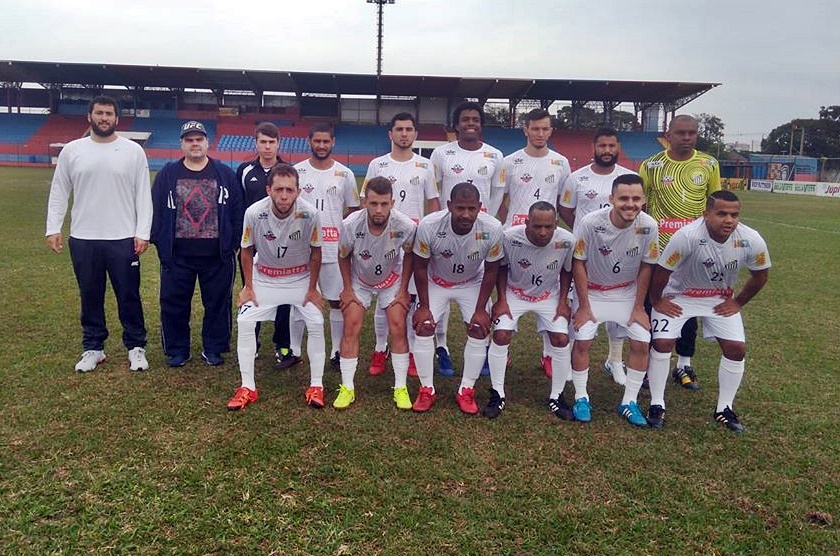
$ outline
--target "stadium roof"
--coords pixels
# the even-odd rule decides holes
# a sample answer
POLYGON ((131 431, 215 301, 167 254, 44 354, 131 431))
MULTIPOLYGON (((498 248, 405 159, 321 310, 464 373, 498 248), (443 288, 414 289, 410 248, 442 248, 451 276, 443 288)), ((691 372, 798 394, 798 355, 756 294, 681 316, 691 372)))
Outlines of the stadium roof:
MULTIPOLYGON (((352 74, 153 66, 51 62, 8 61, 0 61, 0 80, 3 84, 36 83, 46 87, 59 87, 72 85, 102 87, 111 86, 134 88, 154 87, 176 89, 203 89, 217 91, 285 92, 298 94, 377 95, 377 76, 372 74, 352 74)), ((427 97, 495 99, 524 99, 546 101, 571 101, 630 102, 644 104, 663 103, 667 106, 681 106, 721 84, 681 82, 548 79, 473 78, 460 77, 381 75, 378 93, 384 96, 418 96, 427 97)))

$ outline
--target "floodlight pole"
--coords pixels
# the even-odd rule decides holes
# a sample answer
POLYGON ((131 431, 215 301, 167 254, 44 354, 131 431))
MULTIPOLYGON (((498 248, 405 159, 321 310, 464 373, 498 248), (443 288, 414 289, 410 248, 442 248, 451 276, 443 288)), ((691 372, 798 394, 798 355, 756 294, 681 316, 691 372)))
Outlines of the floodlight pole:
POLYGON ((381 99, 380 84, 380 79, 382 71, 382 53, 383 31, 383 13, 385 4, 394 4, 396 0, 366 0, 367 3, 377 5, 378 18, 377 21, 377 53, 376 86, 376 124, 380 125, 380 117, 379 115, 381 99))

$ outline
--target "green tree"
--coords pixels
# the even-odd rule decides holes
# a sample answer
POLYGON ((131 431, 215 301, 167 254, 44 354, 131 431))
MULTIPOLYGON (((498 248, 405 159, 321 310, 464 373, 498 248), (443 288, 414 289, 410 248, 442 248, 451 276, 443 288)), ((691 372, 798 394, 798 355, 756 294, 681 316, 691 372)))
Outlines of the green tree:
POLYGON ((774 128, 762 142, 762 152, 769 154, 786 154, 790 153, 799 154, 802 144, 802 154, 818 158, 835 158, 840 157, 840 106, 834 105, 820 107, 818 119, 797 119, 774 128), (791 149, 791 131, 793 131, 793 143, 791 149))
POLYGON ((706 113, 694 114, 694 118, 698 121, 698 134, 697 149, 719 157, 726 158, 726 148, 723 142, 725 125, 721 119, 714 115, 706 113))
POLYGON ((555 123, 555 127, 559 129, 596 129, 606 125, 610 125, 619 131, 630 131, 638 128, 638 123, 634 113, 618 110, 613 110, 611 124, 605 123, 605 116, 603 111, 598 111, 587 106, 581 107, 578 114, 579 121, 575 124, 571 106, 565 106, 558 111, 555 123))

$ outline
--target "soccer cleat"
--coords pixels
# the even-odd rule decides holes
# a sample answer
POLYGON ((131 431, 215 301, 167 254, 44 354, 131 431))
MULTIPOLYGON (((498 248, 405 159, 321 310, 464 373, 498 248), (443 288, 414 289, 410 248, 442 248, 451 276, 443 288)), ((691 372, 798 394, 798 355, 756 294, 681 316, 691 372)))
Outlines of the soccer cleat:
POLYGON ((591 405, 588 399, 584 397, 575 400, 573 407, 573 413, 576 420, 582 422, 591 422, 591 405))
POLYGON ((438 373, 442 376, 451 377, 456 375, 448 351, 443 347, 438 347, 435 352, 438 360, 438 373))
POLYGON ((281 363, 281 362, 284 357, 285 356, 291 352, 288 348, 282 348, 276 347, 275 349, 275 353, 276 363, 281 363))
POLYGON ((686 389, 693 390, 699 390, 700 386, 697 380, 693 367, 689 366, 685 366, 683 367, 676 367, 673 369, 672 376, 675 381, 681 386, 686 389))
POLYGON ((75 366, 75 370, 82 373, 93 371, 97 365, 105 361, 107 358, 103 350, 86 350, 82 355, 80 359, 75 366))
POLYGON ((340 355, 338 351, 336 351, 333 356, 329 361, 330 368, 335 371, 340 371, 340 355))
POLYGON ((413 353, 409 353, 409 357, 408 376, 411 377, 418 377, 417 369, 414 358, 413 353))
POLYGON ((338 394, 332 405, 337 409, 345 409, 349 407, 355 400, 355 395, 354 390, 348 389, 343 384, 339 384, 338 394))
POLYGON ((731 408, 727 406, 723 411, 714 413, 713 416, 714 420, 722 424, 732 431, 738 433, 744 432, 745 428, 740 422, 737 416, 731 408))
POLYGON ((148 370, 149 366, 145 353, 145 349, 142 347, 136 347, 128 351, 129 367, 131 371, 143 371, 148 370))
POLYGON ((227 403, 228 410, 234 411, 242 409, 246 406, 257 401, 258 397, 258 394, 256 390, 252 390, 244 386, 237 389, 231 399, 227 403))
POLYGON ((617 409, 618 414, 624 417, 627 421, 629 423, 635 426, 642 427, 647 427, 648 423, 635 401, 634 403, 632 400, 629 404, 619 405, 617 409))
POLYGON ((660 405, 651 405, 648 414, 647 418, 647 422, 649 426, 655 429, 660 429, 664 428, 665 424, 665 412, 664 408, 660 405))
POLYGON ((546 376, 546 377, 552 378, 552 367, 551 356, 545 355, 541 357, 540 364, 546 376))
POLYGON ((284 354, 280 353, 278 358, 277 365, 278 369, 283 370, 288 369, 302 362, 302 358, 296 355, 290 350, 284 354))
POLYGON ((177 355, 170 355, 167 359, 167 363, 169 367, 183 367, 187 362, 191 360, 191 355, 187 354, 188 355, 175 354, 177 355))
POLYGON ((386 368, 386 362, 390 355, 389 351, 374 351, 372 355, 369 370, 370 375, 375 376, 379 375, 385 372, 386 368))
POLYGON ((305 393, 305 397, 306 403, 310 408, 317 409, 323 408, 325 404, 324 399, 324 393, 322 387, 310 386, 305 393))
POLYGON ((626 371, 623 363, 608 360, 603 363, 603 369, 613 380, 617 385, 625 385, 626 381, 626 371))
POLYGON ((408 410, 412 409, 412 404, 409 393, 407 387, 403 387, 399 388, 394 388, 393 396, 393 400, 396 404, 397 408, 403 410, 408 410))
POLYGON ((413 411, 418 412, 424 412, 429 411, 438 397, 431 387, 425 387, 421 386, 419 390, 418 395, 412 407, 413 411))
POLYGON ((561 395, 556 399, 550 398, 548 401, 549 410, 557 417, 562 420, 570 421, 574 421, 575 417, 572 409, 561 395))
POLYGON ((491 419, 494 419, 500 416, 505 407, 505 399, 500 397, 499 393, 494 389, 490 389, 490 397, 484 411, 484 416, 491 419))
POLYGON ((456 401, 461 411, 467 414, 474 415, 478 413, 479 409, 475 401, 473 388, 469 388, 463 387, 456 395, 456 401))
POLYGON ((224 360, 221 354, 213 352, 202 352, 201 355, 202 360, 209 366, 219 366, 224 364, 224 360))

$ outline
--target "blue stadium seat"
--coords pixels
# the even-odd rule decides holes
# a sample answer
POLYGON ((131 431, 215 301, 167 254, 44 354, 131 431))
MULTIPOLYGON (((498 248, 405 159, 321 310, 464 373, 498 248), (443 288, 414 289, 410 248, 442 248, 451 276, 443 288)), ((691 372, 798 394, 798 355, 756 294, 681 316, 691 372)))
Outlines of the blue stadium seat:
POLYGON ((26 143, 47 121, 47 115, 27 114, 8 114, 4 113, 0 115, 0 143, 6 143, 19 144, 26 143))

